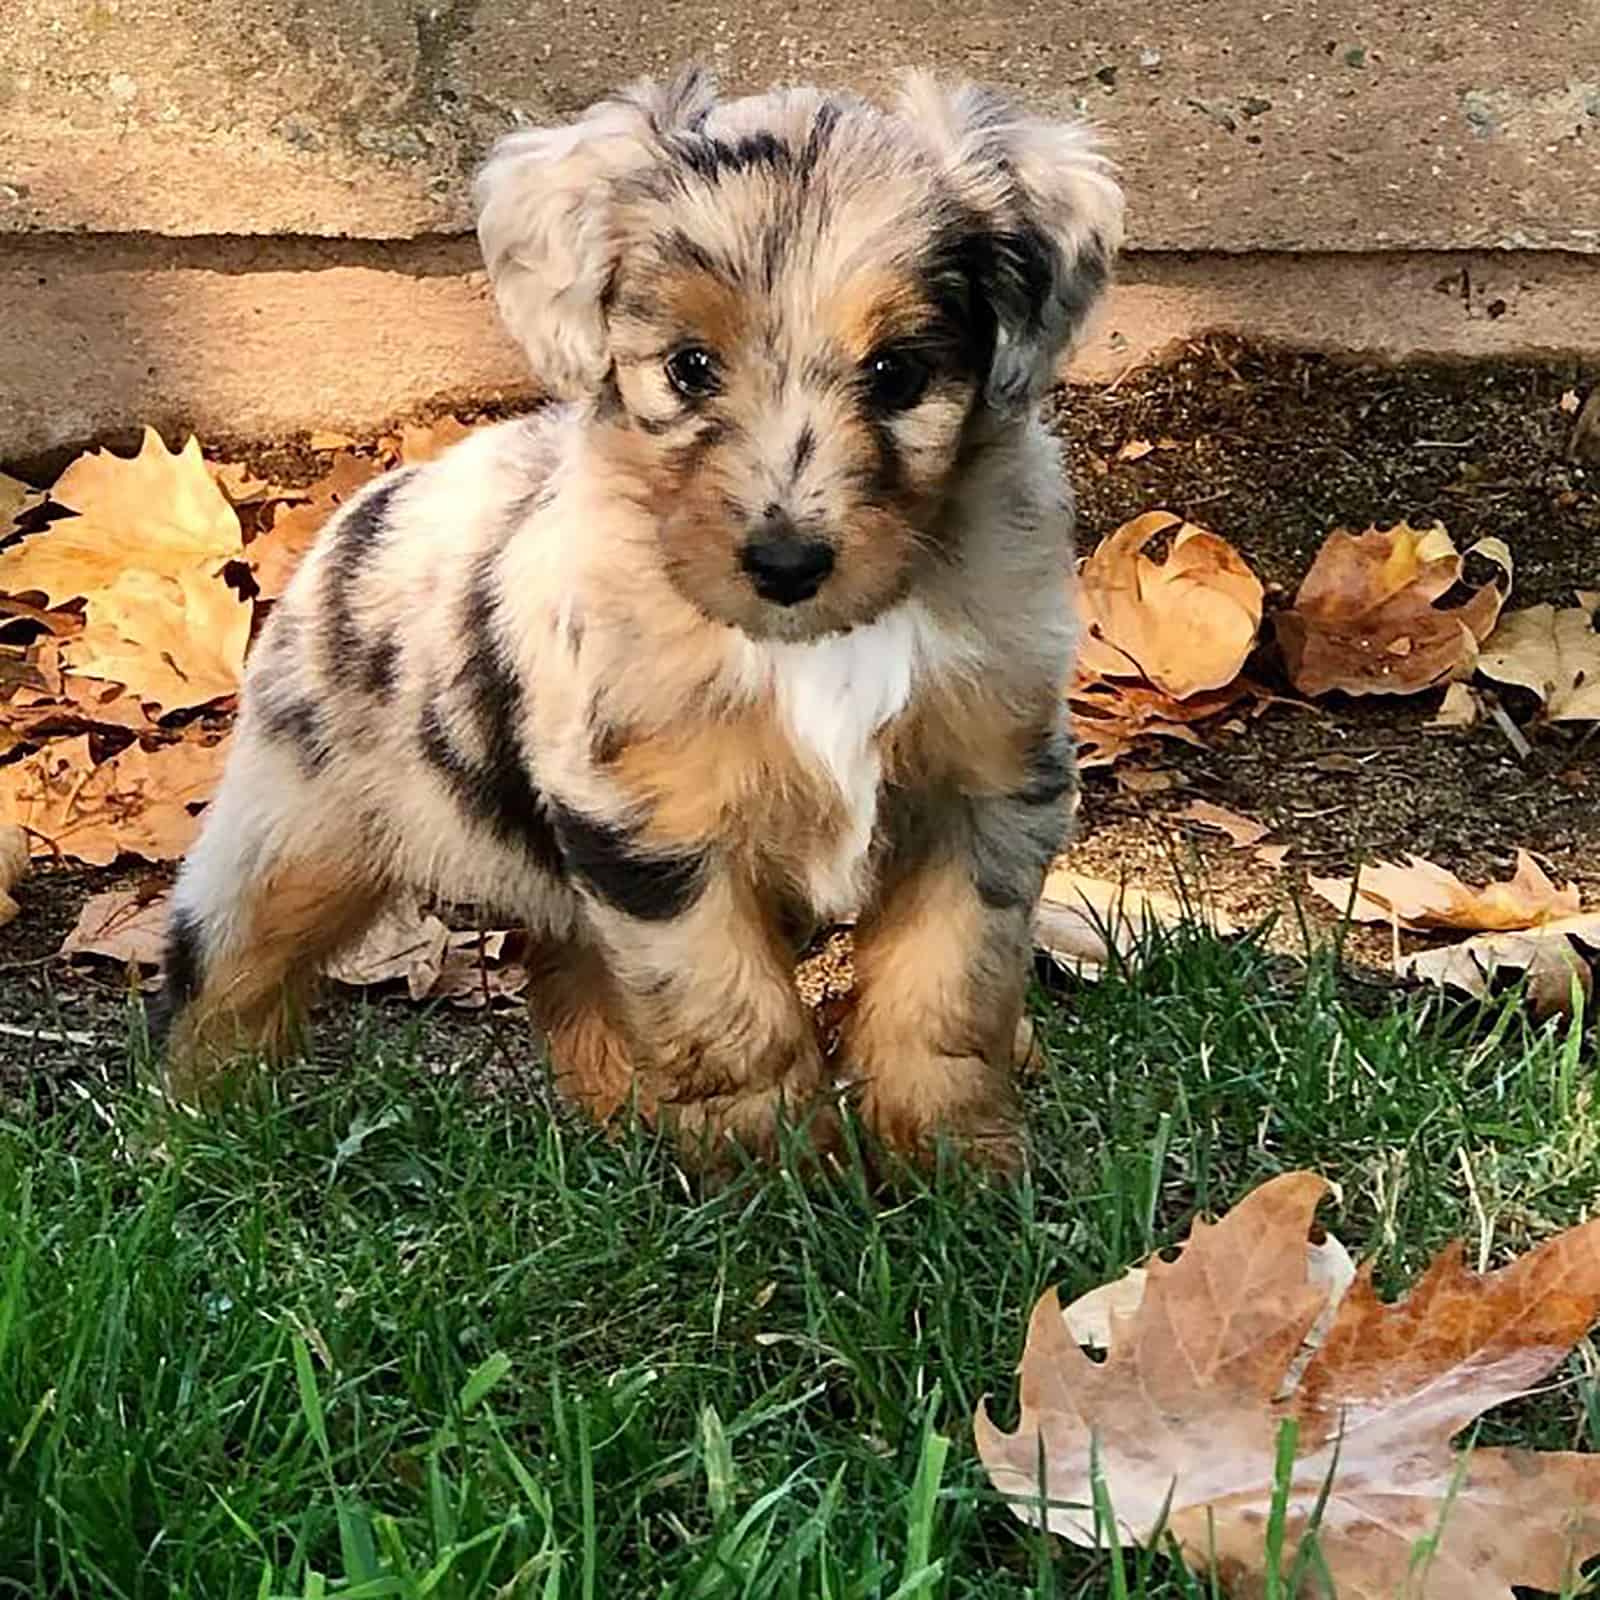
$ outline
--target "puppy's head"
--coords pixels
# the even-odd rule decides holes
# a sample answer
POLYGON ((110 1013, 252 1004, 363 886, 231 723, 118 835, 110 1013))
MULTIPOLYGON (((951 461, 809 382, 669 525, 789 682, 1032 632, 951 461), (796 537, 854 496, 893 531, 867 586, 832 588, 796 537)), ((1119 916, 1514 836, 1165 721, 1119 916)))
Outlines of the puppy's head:
POLYGON ((1049 383, 1063 348, 1104 284, 1121 232, 1121 195, 1094 140, 1081 126, 1036 121, 987 91, 912 77, 893 111, 804 89, 721 103, 705 75, 689 71, 665 85, 640 84, 564 128, 519 131, 502 141, 479 177, 480 239, 503 314, 552 393, 593 400, 597 439, 619 487, 650 515, 665 572, 701 611, 758 637, 805 638, 866 622, 912 589, 920 562, 938 557, 948 496, 971 444, 1025 413, 1049 383))

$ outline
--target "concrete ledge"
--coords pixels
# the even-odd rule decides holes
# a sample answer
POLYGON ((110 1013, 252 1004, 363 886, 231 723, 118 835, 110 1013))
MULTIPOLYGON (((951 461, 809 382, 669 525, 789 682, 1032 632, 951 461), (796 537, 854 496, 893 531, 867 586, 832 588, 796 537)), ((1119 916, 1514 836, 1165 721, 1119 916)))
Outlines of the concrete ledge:
MULTIPOLYGON (((53 236, 0 243, 0 461, 25 465, 97 439, 134 438, 138 423, 150 422, 173 435, 192 428, 208 440, 270 438, 312 426, 364 431, 420 409, 527 393, 532 387, 519 352, 501 330, 471 240, 439 240, 387 245, 311 240, 81 238, 53 236)), ((1600 363, 1600 266, 1582 257, 1557 253, 1445 252, 1315 256, 1133 254, 1071 369, 1082 380, 1106 380, 1184 340, 1214 329, 1374 358, 1575 357, 1600 363)))
POLYGON ((823 0, 792 10, 737 0, 264 0, 8 0, 0 47, 0 232, 123 232, 401 238, 466 229, 466 171, 513 120, 565 117, 627 79, 696 57, 712 62, 732 91, 799 79, 877 89, 912 63, 991 81, 1043 110, 1087 112, 1113 134, 1130 191, 1130 244, 1144 250, 1600 249, 1600 7, 1591 0, 1462 0, 1422 7, 1343 0, 999 0, 974 5, 938 0, 823 0))

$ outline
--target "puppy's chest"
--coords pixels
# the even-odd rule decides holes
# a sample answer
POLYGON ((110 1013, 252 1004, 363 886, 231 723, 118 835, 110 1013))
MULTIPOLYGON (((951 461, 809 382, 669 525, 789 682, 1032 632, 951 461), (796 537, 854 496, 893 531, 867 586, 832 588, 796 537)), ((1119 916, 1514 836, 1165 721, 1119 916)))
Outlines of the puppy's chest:
POLYGON ((689 726, 621 752, 614 773, 647 816, 645 831, 663 843, 711 845, 750 863, 758 878, 779 880, 806 899, 819 917, 842 917, 856 910, 865 888, 886 765, 897 731, 915 720, 914 708, 938 662, 923 614, 906 608, 850 633, 801 644, 741 642, 727 679, 739 709, 731 716, 689 726))

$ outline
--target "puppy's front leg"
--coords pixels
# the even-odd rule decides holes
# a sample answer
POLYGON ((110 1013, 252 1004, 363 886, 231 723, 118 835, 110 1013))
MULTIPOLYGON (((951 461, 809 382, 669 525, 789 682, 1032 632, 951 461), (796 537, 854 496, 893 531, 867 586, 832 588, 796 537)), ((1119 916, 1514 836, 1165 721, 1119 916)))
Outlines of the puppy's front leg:
POLYGON ((609 957, 639 1075, 640 1104, 654 1107, 691 1162, 707 1168, 726 1164, 731 1141, 759 1159, 774 1154, 779 1116, 797 1125, 812 1113, 811 1138, 824 1143, 832 1123, 824 1107, 811 1107, 824 1078, 814 1025, 793 984, 791 951, 770 913, 753 889, 727 868, 708 862, 692 901, 670 917, 639 917, 614 904, 591 903, 590 914, 609 957))
POLYGON ((1011 1065, 1030 963, 1032 922, 1045 870, 1067 832, 1071 766, 1061 757, 1015 793, 997 796, 910 796, 897 808, 903 815, 879 891, 855 933, 856 998, 843 1038, 845 1070, 860 1082, 862 1115, 886 1145, 925 1158, 935 1138, 944 1134, 969 1155, 1007 1172, 1019 1166, 1024 1152, 1011 1065))

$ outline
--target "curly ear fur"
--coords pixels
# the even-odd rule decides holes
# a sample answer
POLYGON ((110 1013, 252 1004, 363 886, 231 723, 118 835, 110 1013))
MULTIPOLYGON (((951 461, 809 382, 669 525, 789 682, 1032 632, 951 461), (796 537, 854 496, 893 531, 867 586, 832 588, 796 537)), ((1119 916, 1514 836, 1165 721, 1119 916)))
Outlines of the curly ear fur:
POLYGON ((704 116, 717 99, 715 83, 706 71, 690 66, 663 83, 644 80, 590 108, 577 122, 564 126, 517 130, 498 141, 474 183, 480 244, 503 320, 528 353, 536 376, 552 395, 571 400, 596 391, 610 366, 602 301, 618 248, 610 194, 617 182, 662 160, 668 139, 704 116))
POLYGON ((923 133, 963 205, 980 221, 979 287, 996 317, 996 344, 985 394, 989 405, 1007 412, 1032 402, 1049 386, 1061 355, 1105 285, 1122 236, 1124 198, 1096 134, 1084 124, 1050 122, 1030 116, 1000 95, 972 84, 946 85, 921 72, 908 75, 901 94, 901 112, 923 133))

